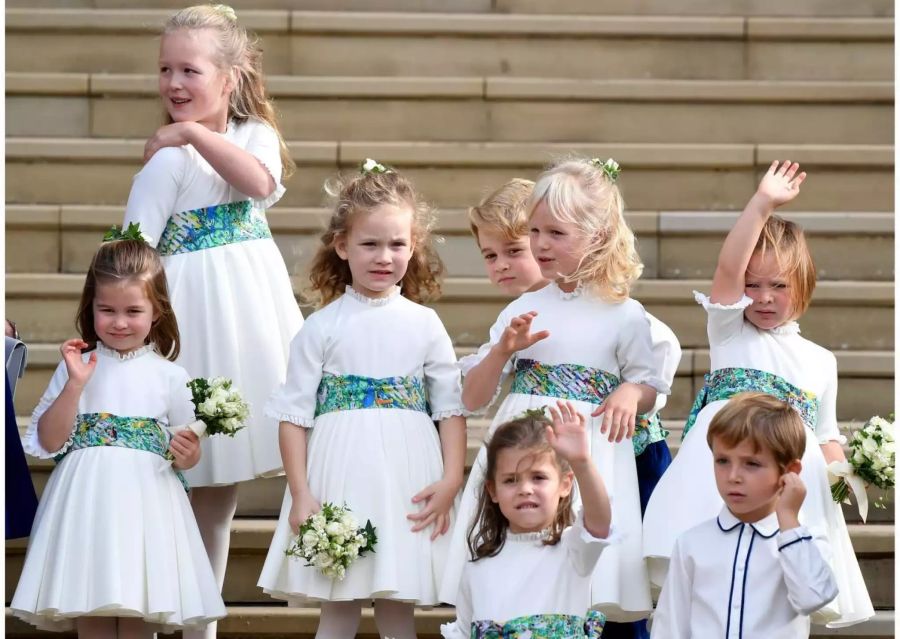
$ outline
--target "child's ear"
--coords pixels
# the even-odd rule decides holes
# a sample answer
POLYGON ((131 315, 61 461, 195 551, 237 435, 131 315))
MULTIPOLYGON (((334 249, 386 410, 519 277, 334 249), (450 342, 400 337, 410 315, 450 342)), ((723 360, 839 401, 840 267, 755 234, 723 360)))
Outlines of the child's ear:
POLYGON ((495 484, 493 480, 485 480, 485 487, 493 503, 498 503, 498 500, 496 496, 496 489, 495 484))
POLYGON ((799 475, 802 469, 802 464, 800 459, 795 459, 787 464, 785 468, 785 473, 795 473, 799 475))
POLYGON ((562 474, 560 484, 560 493, 561 497, 567 497, 571 492, 573 488, 574 482, 574 474, 572 471, 568 471, 562 474))
POLYGON ((342 260, 347 261, 348 259, 346 234, 343 233, 336 235, 333 241, 333 246, 337 254, 342 260))

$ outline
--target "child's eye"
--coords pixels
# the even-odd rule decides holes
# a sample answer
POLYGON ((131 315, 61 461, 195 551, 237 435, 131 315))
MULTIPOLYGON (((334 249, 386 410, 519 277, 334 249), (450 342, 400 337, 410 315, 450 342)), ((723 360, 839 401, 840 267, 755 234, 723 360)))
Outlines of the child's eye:
POLYGON ((515 256, 519 254, 524 250, 520 248, 514 248, 516 249, 511 249, 508 251, 508 255, 513 256, 515 256))
POLYGON ((745 286, 745 288, 757 288, 760 286, 756 283, 746 283, 745 286))
POLYGON ((761 465, 759 462, 751 460, 750 459, 747 463, 748 466, 753 467, 760 467, 761 465))
POLYGON ((488 262, 491 262, 495 260, 497 256, 495 255, 497 254, 485 254, 484 256, 483 254, 483 259, 488 262))
POLYGON ((723 458, 715 458, 714 463, 717 465, 723 465, 727 463, 727 460, 723 458))
POLYGON ((169 67, 167 66, 161 66, 159 70, 161 74, 162 73, 165 73, 169 71, 169 67))
POLYGON ((774 283, 774 288, 779 289, 785 289, 787 288, 787 284, 783 283, 776 283, 775 285, 774 283))
POLYGON ((564 233, 558 230, 553 230, 552 229, 551 234, 558 236, 563 236, 564 234, 564 233))
POLYGON ((538 234, 538 232, 539 232, 537 228, 531 228, 529 232, 533 235, 538 234))

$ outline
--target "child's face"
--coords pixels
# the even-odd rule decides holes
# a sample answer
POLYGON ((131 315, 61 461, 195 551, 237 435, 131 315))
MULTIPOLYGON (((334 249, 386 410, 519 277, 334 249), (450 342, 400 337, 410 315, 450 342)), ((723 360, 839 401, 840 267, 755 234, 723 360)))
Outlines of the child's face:
POLYGON ((348 261, 352 279, 352 286, 362 294, 374 298, 387 296, 394 285, 400 282, 405 274, 413 252, 412 231, 412 211, 407 207, 398 207, 390 205, 382 205, 368 213, 359 213, 354 216, 348 233, 337 238, 335 242, 335 249, 341 259, 348 261))
POLYGON ((767 251, 764 258, 759 252, 755 252, 750 259, 745 276, 745 293, 753 300, 753 304, 747 307, 744 312, 746 319, 762 330, 773 329, 791 320, 792 306, 790 283, 789 278, 782 271, 772 251, 767 251))
POLYGON ((97 284, 93 304, 94 327, 98 337, 108 347, 114 349, 123 354, 137 349, 143 346, 150 332, 153 323, 158 317, 147 294, 144 282, 125 282, 119 283, 97 284))
POLYGON ((561 474, 550 453, 537 451, 533 449, 504 448, 499 451, 493 480, 486 485, 493 502, 498 504, 502 513, 509 523, 510 531, 514 533, 537 532, 549 527, 555 519, 560 499, 571 493, 573 481, 572 473, 561 474))
POLYGON ((215 43, 212 32, 207 29, 183 29, 161 36, 159 63, 159 93, 165 108, 174 122, 197 122, 215 131, 223 131, 227 120, 230 93, 232 88, 231 75, 218 68, 215 63, 215 43))
POLYGON ((522 236, 510 241, 502 232, 489 229, 478 229, 478 242, 491 283, 498 287, 505 293, 516 296, 544 285, 546 281, 537 262, 532 255, 528 236, 522 236))
MULTIPOLYGON (((543 199, 534 209, 529 221, 531 250, 545 279, 559 281, 575 272, 588 246, 589 242, 576 225, 558 220, 552 214, 543 199)), ((570 284, 574 289, 575 283, 570 284)))
POLYGON ((760 520, 774 512, 782 473, 771 451, 767 449, 754 450, 754 443, 750 440, 744 440, 734 447, 728 447, 720 438, 714 437, 712 444, 712 449, 717 489, 726 505, 737 518, 746 522, 752 522, 760 520))

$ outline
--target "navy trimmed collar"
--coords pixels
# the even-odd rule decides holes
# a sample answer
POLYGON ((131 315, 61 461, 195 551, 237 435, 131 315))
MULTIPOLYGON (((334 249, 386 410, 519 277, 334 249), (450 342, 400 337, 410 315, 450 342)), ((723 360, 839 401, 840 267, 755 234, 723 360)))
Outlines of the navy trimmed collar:
MULTIPOLYGON (((771 538, 779 532, 777 516, 774 512, 759 521, 748 523, 757 534, 765 538, 771 538)), ((717 518, 717 524, 720 530, 725 533, 731 532, 744 523, 735 516, 724 504, 717 518)))

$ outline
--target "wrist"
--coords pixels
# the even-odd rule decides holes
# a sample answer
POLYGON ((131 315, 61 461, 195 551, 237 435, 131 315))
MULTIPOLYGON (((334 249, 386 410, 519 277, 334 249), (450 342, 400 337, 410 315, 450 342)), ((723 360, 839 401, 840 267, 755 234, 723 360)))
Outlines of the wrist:
POLYGON ((799 527, 800 525, 797 513, 793 512, 788 512, 776 511, 776 513, 779 525, 779 529, 783 532, 789 530, 799 527))
POLYGON ((497 343, 491 348, 490 355, 496 358, 502 359, 504 364, 516 351, 505 348, 499 343, 497 343))
POLYGON ((774 212, 776 205, 774 201, 768 196, 758 191, 757 191, 751 199, 748 208, 751 208, 767 218, 774 212))
POLYGON ((64 386, 63 392, 75 393, 80 395, 84 388, 86 381, 82 382, 76 381, 69 377, 64 386))

